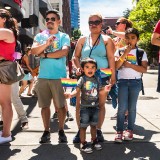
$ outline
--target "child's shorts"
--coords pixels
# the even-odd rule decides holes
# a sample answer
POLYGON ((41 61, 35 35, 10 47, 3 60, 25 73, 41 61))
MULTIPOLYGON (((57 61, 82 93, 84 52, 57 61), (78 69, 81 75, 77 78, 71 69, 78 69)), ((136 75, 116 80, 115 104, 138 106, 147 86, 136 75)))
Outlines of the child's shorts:
POLYGON ((82 128, 86 128, 90 125, 92 126, 96 126, 98 122, 98 118, 99 108, 97 107, 84 107, 80 109, 80 127, 82 128))

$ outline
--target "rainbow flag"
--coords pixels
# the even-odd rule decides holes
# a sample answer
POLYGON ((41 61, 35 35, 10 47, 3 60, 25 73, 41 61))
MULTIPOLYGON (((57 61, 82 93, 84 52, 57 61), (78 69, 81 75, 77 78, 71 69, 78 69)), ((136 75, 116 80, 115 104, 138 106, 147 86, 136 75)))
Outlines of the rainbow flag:
POLYGON ((63 87, 76 87, 77 85, 77 79, 76 79, 62 78, 61 81, 63 87))
POLYGON ((105 77, 108 76, 106 77, 111 76, 112 72, 113 71, 109 68, 100 68, 100 71, 101 77, 105 77))

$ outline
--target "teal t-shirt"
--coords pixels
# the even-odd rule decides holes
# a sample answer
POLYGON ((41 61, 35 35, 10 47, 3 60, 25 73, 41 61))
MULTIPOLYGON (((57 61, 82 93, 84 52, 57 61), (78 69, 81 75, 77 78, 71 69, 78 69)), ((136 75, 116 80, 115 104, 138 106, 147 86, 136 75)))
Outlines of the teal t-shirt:
MULTIPOLYGON (((103 40, 102 36, 100 36, 100 41, 98 45, 96 47, 95 45, 91 53, 90 57, 96 60, 97 64, 97 69, 103 68, 107 68, 109 67, 107 55, 106 51, 106 47, 103 40)), ((90 43, 90 42, 89 38, 91 37, 86 37, 86 40, 83 46, 81 54, 81 59, 83 59, 87 57, 89 57, 90 52, 92 47, 90 43)))
MULTIPOLYGON (((40 58, 40 68, 38 78, 49 79, 56 79, 65 78, 67 76, 66 69, 66 56, 59 58, 56 59, 52 58, 40 58)), ((64 33, 60 32, 58 32, 58 33, 54 35, 56 37, 53 42, 53 44, 48 47, 45 51, 46 52, 53 52, 57 50, 61 50, 63 46, 70 46, 70 39, 68 35, 64 33)), ((40 33, 35 36, 34 41, 38 42, 40 44, 44 44, 49 37, 51 36, 48 31, 49 30, 46 30, 40 33)))

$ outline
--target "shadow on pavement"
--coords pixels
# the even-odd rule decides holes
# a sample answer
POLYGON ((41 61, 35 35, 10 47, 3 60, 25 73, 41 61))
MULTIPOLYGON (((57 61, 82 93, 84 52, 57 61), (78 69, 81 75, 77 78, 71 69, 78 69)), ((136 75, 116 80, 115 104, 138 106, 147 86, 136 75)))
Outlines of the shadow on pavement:
MULTIPOLYGON (((24 105, 28 105, 28 107, 26 111, 27 112, 27 116, 28 118, 30 114, 33 110, 37 103, 37 98, 33 97, 35 98, 31 97, 25 97, 21 98, 21 100, 23 104, 24 105)), ((21 126, 21 122, 19 120, 17 124, 15 127, 12 131, 12 135, 13 137, 18 133, 22 131, 20 127, 21 126)))
POLYGON ((6 144, 8 145, 1 145, 0 150, 0 159, 2 160, 6 160, 18 153, 22 152, 21 151, 20 149, 12 149, 11 151, 10 146, 11 145, 6 144))
POLYGON ((60 144, 56 145, 48 144, 45 144, 41 145, 37 148, 32 150, 33 153, 38 154, 27 160, 68 160, 66 159, 71 160, 77 160, 77 156, 71 153, 70 149, 67 144, 60 144))

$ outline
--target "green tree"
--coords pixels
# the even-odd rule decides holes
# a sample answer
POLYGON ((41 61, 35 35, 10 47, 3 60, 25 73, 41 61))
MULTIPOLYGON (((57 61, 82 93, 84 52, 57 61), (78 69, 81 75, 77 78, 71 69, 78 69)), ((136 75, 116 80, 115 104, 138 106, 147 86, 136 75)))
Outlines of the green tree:
POLYGON ((79 39, 81 35, 81 31, 78 29, 74 29, 72 32, 72 36, 74 40, 75 40, 79 39))
POLYGON ((138 29, 140 33, 140 37, 139 46, 144 49, 147 53, 150 61, 152 61, 153 58, 157 56, 157 47, 151 45, 151 35, 153 31, 155 25, 160 18, 160 0, 141 0, 137 1, 136 5, 130 13, 129 18, 133 23, 133 26, 138 29))
POLYGON ((123 17, 127 18, 127 20, 130 14, 131 10, 127 8, 123 13, 123 17))

